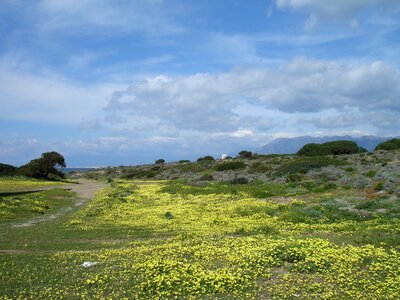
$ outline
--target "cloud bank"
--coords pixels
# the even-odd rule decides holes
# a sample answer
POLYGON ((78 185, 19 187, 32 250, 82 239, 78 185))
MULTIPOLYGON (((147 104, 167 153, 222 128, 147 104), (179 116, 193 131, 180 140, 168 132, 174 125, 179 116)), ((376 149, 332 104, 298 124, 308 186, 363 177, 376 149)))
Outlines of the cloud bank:
MULTIPOLYGON (((261 126, 257 127, 263 119, 271 119, 271 127, 274 122, 273 118, 283 114, 290 115, 302 115, 300 122, 317 113, 335 111, 338 127, 355 126, 360 120, 369 121, 378 132, 385 127, 379 118, 364 118, 373 112, 375 116, 400 113, 400 72, 380 61, 364 64, 348 64, 298 58, 275 69, 246 69, 217 74, 203 73, 174 77, 162 75, 147 78, 131 85, 125 90, 115 92, 105 110, 107 114, 106 122, 123 124, 137 121, 138 124, 148 123, 151 131, 151 124, 173 128, 178 131, 183 130, 190 130, 202 132, 231 132, 239 129, 252 127, 256 130, 262 130, 261 126), (261 114, 255 114, 253 110, 258 110, 261 114)), ((318 122, 311 125, 319 126, 318 122)))

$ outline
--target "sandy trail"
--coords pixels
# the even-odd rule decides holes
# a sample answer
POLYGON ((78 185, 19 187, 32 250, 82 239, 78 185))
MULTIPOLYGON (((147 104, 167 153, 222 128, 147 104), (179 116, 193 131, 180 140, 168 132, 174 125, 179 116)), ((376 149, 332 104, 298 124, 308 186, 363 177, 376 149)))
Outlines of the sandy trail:
POLYGON ((76 195, 74 199, 75 201, 74 205, 62 208, 58 212, 40 217, 29 220, 24 222, 11 225, 12 228, 28 227, 34 225, 38 223, 44 222, 56 219, 68 212, 73 211, 74 207, 78 207, 83 205, 93 198, 96 192, 101 189, 106 187, 108 185, 105 183, 81 179, 78 184, 65 185, 61 186, 57 186, 46 188, 46 190, 57 188, 67 189, 73 191, 76 195))

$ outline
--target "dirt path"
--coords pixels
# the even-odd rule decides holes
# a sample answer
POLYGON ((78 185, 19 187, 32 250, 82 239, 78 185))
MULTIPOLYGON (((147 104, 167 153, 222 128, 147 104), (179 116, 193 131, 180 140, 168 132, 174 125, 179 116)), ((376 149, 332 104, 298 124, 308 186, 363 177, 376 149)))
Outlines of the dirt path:
POLYGON ((61 186, 57 186, 50 188, 46 188, 46 190, 54 188, 58 188, 67 189, 72 191, 76 194, 75 198, 75 202, 73 206, 64 207, 55 213, 32 219, 24 222, 11 225, 12 228, 28 227, 34 225, 38 223, 44 222, 56 219, 60 217, 66 213, 72 211, 74 207, 78 207, 83 205, 93 198, 96 192, 101 189, 107 186, 107 184, 100 182, 81 179, 78 184, 65 185, 61 186))

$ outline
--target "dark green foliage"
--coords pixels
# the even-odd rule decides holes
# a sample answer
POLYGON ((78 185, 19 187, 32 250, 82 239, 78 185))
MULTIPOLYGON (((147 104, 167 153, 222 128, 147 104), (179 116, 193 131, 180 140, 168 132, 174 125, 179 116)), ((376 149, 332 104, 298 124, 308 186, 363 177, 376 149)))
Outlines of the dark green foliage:
POLYGON ((173 214, 172 213, 168 211, 168 212, 165 213, 164 216, 166 219, 173 219, 173 214))
POLYGON ((232 181, 231 179, 231 184, 235 185, 240 184, 247 184, 249 182, 247 178, 241 177, 238 177, 234 178, 232 181))
POLYGON ((214 161, 215 159, 213 157, 208 155, 209 156, 205 156, 197 159, 197 162, 214 161))
POLYGON ((351 154, 364 152, 367 151, 363 148, 358 146, 355 142, 343 140, 344 141, 338 141, 328 142, 321 144, 317 144, 313 143, 304 145, 297 153, 297 155, 304 156, 311 156, 334 155, 351 154))
POLYGON ((258 161, 256 162, 254 162, 250 167, 249 173, 264 173, 269 172, 273 169, 272 168, 270 164, 263 163, 258 161))
POLYGON ((301 174, 297 173, 289 173, 286 178, 286 182, 298 182, 302 181, 303 177, 301 174))
POLYGON ((201 181, 213 181, 214 179, 214 177, 210 174, 206 174, 202 175, 199 179, 201 181))
POLYGON ((155 164, 164 164, 165 162, 165 160, 163 159, 159 159, 155 161, 155 164))
POLYGON ((5 164, 0 163, 0 176, 11 176, 16 174, 17 172, 17 168, 11 165, 5 164))
POLYGON ((370 178, 372 178, 376 175, 377 171, 375 170, 369 170, 369 171, 365 173, 365 177, 366 176, 370 178))
POLYGON ((381 143, 376 146, 375 151, 378 150, 385 150, 389 151, 392 150, 400 149, 400 139, 392 139, 381 143))
POLYGON ((377 209, 382 209, 382 208, 386 209, 391 208, 393 207, 393 203, 392 203, 385 198, 380 198, 376 199, 370 200, 357 204, 355 207, 355 208, 360 209, 373 211, 377 209))
POLYGON ((34 178, 49 179, 56 180, 65 177, 64 174, 56 169, 56 166, 66 167, 65 161, 64 157, 60 153, 54 152, 49 152, 43 153, 41 157, 37 159, 32 160, 27 164, 19 168, 20 173, 25 176, 34 178))
POLYGON ((276 175, 282 175, 294 173, 305 173, 309 170, 331 165, 343 165, 344 163, 338 160, 325 157, 306 157, 308 158, 303 158, 293 161, 282 164, 279 168, 276 169, 276 175))
POLYGON ((376 183, 374 187, 375 192, 376 191, 380 191, 384 189, 384 182, 380 181, 381 182, 376 183))
POLYGON ((189 163, 192 161, 188 160, 179 160, 179 163, 189 163))
POLYGON ((280 220, 284 220, 289 222, 298 223, 314 224, 317 223, 334 223, 339 221, 348 220, 363 221, 362 217, 358 213, 345 210, 338 209, 335 207, 331 207, 323 205, 303 206, 291 206, 283 207, 283 209, 276 214, 280 220))
POLYGON ((220 171, 233 170, 242 169, 246 167, 245 163, 240 161, 227 161, 229 162, 224 162, 215 166, 214 168, 216 171, 220 171))
POLYGON ((122 179, 128 179, 143 178, 150 179, 155 177, 158 173, 157 171, 153 170, 132 170, 134 171, 129 171, 122 175, 121 176, 122 179))
POLYGON ((214 161, 207 161, 207 160, 199 163, 195 162, 185 163, 175 165, 174 168, 178 173, 185 174, 189 173, 193 174, 198 173, 202 173, 211 171, 214 161))
POLYGON ((158 171, 162 170, 162 167, 160 166, 155 166, 151 168, 150 171, 158 171))
POLYGON ((251 158, 253 155, 254 154, 250 151, 243 150, 239 152, 238 156, 241 158, 251 158))

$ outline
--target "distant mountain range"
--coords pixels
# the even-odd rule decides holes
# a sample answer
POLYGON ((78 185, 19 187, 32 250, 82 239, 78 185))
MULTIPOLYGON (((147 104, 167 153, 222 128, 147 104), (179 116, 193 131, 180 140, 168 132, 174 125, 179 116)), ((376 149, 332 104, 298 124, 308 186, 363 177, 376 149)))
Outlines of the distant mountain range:
POLYGON ((365 148, 369 151, 372 151, 378 144, 391 138, 384 137, 368 136, 357 137, 347 136, 328 136, 320 137, 304 136, 299 137, 291 138, 279 138, 272 141, 259 149, 259 154, 289 154, 296 153, 300 148, 306 144, 311 143, 321 143, 338 140, 350 140, 356 142, 360 146, 365 148))

